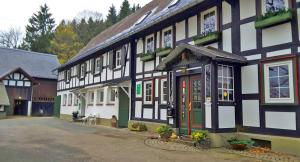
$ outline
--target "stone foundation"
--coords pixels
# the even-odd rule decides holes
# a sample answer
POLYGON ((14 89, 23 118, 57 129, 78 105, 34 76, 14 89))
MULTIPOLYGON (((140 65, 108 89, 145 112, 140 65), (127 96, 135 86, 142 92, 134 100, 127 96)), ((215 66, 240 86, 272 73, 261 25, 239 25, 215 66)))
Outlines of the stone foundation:
POLYGON ((147 131, 151 132, 152 133, 156 133, 156 128, 157 128, 163 125, 167 125, 165 124, 160 123, 148 122, 134 120, 127 121, 130 123, 132 122, 143 123, 146 125, 147 129, 147 131))

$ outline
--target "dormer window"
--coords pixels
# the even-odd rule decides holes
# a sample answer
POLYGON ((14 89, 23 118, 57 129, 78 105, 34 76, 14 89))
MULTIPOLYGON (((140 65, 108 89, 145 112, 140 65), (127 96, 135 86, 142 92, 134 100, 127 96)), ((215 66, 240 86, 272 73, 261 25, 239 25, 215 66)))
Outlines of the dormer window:
POLYGON ((146 42, 146 52, 149 53, 153 53, 154 51, 154 37, 151 37, 147 39, 146 42))
POLYGON ((168 8, 170 8, 176 5, 176 3, 177 5, 180 0, 173 0, 168 6, 168 8))
POLYGON ((138 20, 135 24, 136 25, 138 25, 142 23, 152 12, 153 11, 150 11, 148 12, 140 18, 138 20))
POLYGON ((285 4, 284 0, 265 0, 266 10, 266 12, 276 12, 282 10, 286 9, 285 8, 285 4))
POLYGON ((217 26, 216 9, 214 8, 209 10, 208 10, 202 14, 202 23, 203 21, 202 28, 202 33, 205 34, 213 32, 217 30, 217 26))

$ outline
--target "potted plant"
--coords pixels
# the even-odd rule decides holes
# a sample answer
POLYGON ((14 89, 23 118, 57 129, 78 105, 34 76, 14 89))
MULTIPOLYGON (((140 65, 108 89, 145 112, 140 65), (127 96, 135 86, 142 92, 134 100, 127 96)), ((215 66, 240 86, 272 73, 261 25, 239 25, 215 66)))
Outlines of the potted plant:
POLYGON ((159 135, 162 140, 164 141, 168 141, 168 139, 172 136, 173 130, 171 127, 164 125, 159 127, 156 129, 156 131, 159 135))
POLYGON ((270 11, 261 16, 257 17, 256 21, 255 22, 255 27, 258 29, 260 29, 272 26, 278 24, 286 22, 292 20, 294 13, 294 11, 289 9, 290 10, 283 9, 282 10, 276 11, 270 11))
POLYGON ((153 52, 151 53, 146 53, 141 55, 140 57, 141 61, 148 61, 156 59, 155 58, 155 53, 153 52))
POLYGON ((129 122, 128 125, 128 129, 132 131, 139 131, 137 132, 147 131, 147 128, 145 124, 144 123, 136 122, 129 122))
POLYGON ((77 111, 73 111, 72 113, 72 117, 73 121, 76 121, 78 118, 79 112, 77 111))
POLYGON ((234 137, 230 139, 229 138, 228 142, 231 146, 232 149, 237 150, 244 150, 248 147, 253 146, 254 142, 255 141, 249 140, 239 140, 238 138, 234 137))
POLYGON ((217 41, 220 39, 220 34, 221 36, 220 32, 216 31, 214 32, 203 33, 199 36, 197 36, 193 38, 195 46, 196 45, 203 45, 217 41))
POLYGON ((167 47, 163 48, 158 48, 156 51, 156 55, 162 57, 164 57, 168 55, 172 50, 172 48, 170 47, 167 47))
POLYGON ((196 131, 191 134, 191 138, 196 142, 195 145, 196 147, 205 148, 205 149, 210 148, 211 143, 209 138, 208 137, 208 131, 204 130, 199 130, 201 131, 196 131))

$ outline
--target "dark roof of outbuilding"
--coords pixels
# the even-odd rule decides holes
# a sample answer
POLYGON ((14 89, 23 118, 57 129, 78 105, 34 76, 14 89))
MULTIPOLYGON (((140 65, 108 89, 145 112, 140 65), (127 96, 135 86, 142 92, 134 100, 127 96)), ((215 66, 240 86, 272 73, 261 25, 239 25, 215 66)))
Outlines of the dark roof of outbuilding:
POLYGON ((172 0, 154 0, 149 3, 140 9, 135 13, 127 17, 118 23, 109 28, 98 35, 91 40, 78 54, 63 65, 60 68, 67 66, 96 52, 113 44, 124 39, 128 38, 132 35, 142 31, 147 28, 160 22, 185 10, 191 7, 204 1, 205 0, 180 0, 172 7, 168 7, 172 0), (135 25, 137 21, 149 11, 153 11, 141 24, 135 25))
POLYGON ((38 78, 53 79, 57 79, 57 73, 52 71, 60 66, 60 64, 56 55, 40 53, 15 49, 6 48, 0 47, 0 76, 2 76, 15 69, 20 68, 30 75, 32 77, 38 78))
POLYGON ((168 65, 171 65, 173 60, 179 56, 180 56, 180 54, 186 50, 188 50, 194 55, 198 58, 205 57, 211 58, 212 60, 219 61, 225 61, 234 63, 238 63, 242 64, 247 62, 245 61, 247 61, 245 57, 235 54, 230 53, 216 49, 212 47, 207 47, 191 45, 189 44, 183 43, 181 44, 180 44, 163 60, 156 68, 157 71, 161 71, 166 70, 168 69, 168 65))

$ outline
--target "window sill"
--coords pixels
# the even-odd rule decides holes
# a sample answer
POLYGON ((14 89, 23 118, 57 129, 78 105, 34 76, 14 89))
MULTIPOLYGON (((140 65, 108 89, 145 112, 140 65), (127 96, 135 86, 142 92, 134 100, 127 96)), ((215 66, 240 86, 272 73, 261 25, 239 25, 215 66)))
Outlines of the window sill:
POLYGON ((89 104, 86 106, 94 106, 94 104, 89 104))
POLYGON ((116 104, 114 103, 107 103, 106 105, 110 106, 114 106, 116 104))
POLYGON ((102 103, 98 103, 98 104, 95 105, 97 106, 103 106, 103 104, 102 103))

